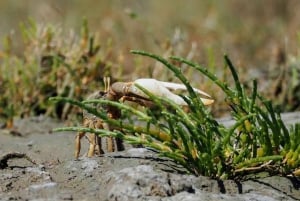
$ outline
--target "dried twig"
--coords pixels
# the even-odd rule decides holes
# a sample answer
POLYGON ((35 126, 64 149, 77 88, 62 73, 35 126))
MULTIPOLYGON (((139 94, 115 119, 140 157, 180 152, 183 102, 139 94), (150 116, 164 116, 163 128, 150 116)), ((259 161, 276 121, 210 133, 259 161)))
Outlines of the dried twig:
POLYGON ((245 167, 238 169, 234 171, 236 174, 241 173, 246 173, 244 172, 250 173, 250 172, 254 173, 255 171, 255 173, 267 170, 271 170, 274 171, 273 166, 271 166, 271 165, 273 161, 271 160, 265 163, 260 165, 261 166, 249 167, 245 167))
POLYGON ((9 166, 8 165, 7 163, 9 159, 20 158, 24 158, 34 164, 36 164, 36 162, 29 157, 29 156, 24 153, 14 152, 9 152, 11 153, 4 154, 4 155, 0 157, 0 169, 3 169, 9 166))

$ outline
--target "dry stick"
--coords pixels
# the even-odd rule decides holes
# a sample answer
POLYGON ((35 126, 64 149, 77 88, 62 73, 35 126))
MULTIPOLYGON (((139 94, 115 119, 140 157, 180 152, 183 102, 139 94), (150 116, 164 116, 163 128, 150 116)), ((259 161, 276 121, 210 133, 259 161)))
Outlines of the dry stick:
POLYGON ((259 166, 253 167, 245 167, 238 169, 234 171, 235 173, 248 172, 248 173, 251 172, 259 172, 263 171, 267 169, 272 169, 269 167, 272 167, 271 164, 273 161, 271 160, 259 166))
MULTIPOLYGON (((66 104, 63 109, 62 115, 62 119, 66 119, 66 118, 69 113, 69 112, 71 105, 70 103, 66 103, 66 104)), ((74 94, 75 90, 75 84, 73 83, 72 82, 71 86, 68 96, 68 98, 72 98, 74 94)), ((68 83, 67 81, 66 83, 68 83)))
POLYGON ((9 159, 20 158, 24 158, 34 164, 36 164, 36 162, 29 157, 29 156, 24 153, 16 152, 11 152, 9 153, 8 153, 0 157, 0 169, 3 169, 9 166, 8 165, 7 163, 9 159))

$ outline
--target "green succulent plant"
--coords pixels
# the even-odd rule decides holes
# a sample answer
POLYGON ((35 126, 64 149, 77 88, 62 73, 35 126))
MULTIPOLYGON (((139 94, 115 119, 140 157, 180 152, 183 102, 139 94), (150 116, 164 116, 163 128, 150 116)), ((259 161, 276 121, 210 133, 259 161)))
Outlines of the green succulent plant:
POLYGON ((202 103, 200 99, 193 90, 188 80, 180 70, 181 69, 162 57, 143 51, 132 51, 132 53, 149 57, 159 61, 175 75, 188 89, 188 96, 182 96, 191 110, 187 113, 171 100, 153 95, 145 89, 140 88, 158 108, 159 115, 147 108, 141 111, 121 103, 104 100, 78 101, 73 99, 61 97, 52 97, 52 101, 61 101, 76 105, 100 118, 104 121, 120 129, 111 131, 100 129, 94 129, 78 127, 69 127, 54 129, 58 131, 84 131, 94 133, 100 136, 109 136, 121 138, 130 144, 141 144, 158 152, 161 156, 170 158, 184 167, 191 173, 197 175, 203 175, 218 179, 237 178, 250 173, 264 171, 274 174, 291 175, 295 174, 299 176, 300 152, 300 127, 298 123, 289 129, 285 126, 279 114, 274 111, 271 101, 267 100, 257 92, 257 82, 253 80, 253 89, 248 93, 240 82, 234 66, 228 56, 224 57, 235 83, 233 87, 223 82, 205 68, 198 64, 179 57, 170 57, 170 59, 189 66, 205 76, 222 89, 226 96, 226 100, 232 109, 232 115, 236 122, 233 126, 227 127, 219 123, 202 103), (123 111, 125 118, 119 119, 110 119, 105 112, 89 106, 90 101, 100 104, 111 104, 123 111), (132 119, 134 115, 136 122, 123 120, 132 119))

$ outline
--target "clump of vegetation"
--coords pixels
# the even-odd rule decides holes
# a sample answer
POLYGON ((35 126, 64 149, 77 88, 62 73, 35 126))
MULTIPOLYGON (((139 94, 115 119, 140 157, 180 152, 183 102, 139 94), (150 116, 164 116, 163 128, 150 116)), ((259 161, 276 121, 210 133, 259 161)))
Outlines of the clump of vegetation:
POLYGON ((110 60, 110 45, 108 42, 107 46, 101 47, 95 36, 89 32, 87 21, 83 20, 80 36, 71 31, 66 37, 59 27, 48 25, 46 26, 40 25, 31 20, 26 23, 21 24, 21 28, 24 50, 21 56, 13 52, 13 44, 14 40, 11 36, 7 36, 4 41, 4 49, 0 56, 2 61, 0 65, 0 90, 1 94, 0 99, 0 117, 7 119, 7 127, 11 127, 13 117, 23 117, 44 114, 63 119, 67 119, 79 113, 77 109, 68 104, 63 103, 54 105, 48 103, 48 98, 54 96, 62 96, 82 100, 84 96, 94 89, 103 85, 102 80, 103 76, 110 76, 110 69, 113 64, 110 60))
MULTIPOLYGON (((4 38, 3 48, 0 52, 0 90, 1 94, 0 101, 0 122, 5 121, 7 129, 13 126, 13 117, 24 117, 40 115, 45 115, 65 120, 76 121, 80 118, 80 112, 78 108, 66 103, 49 104, 48 98, 54 96, 59 96, 73 98, 77 100, 82 100, 90 93, 103 87, 103 77, 109 76, 113 82, 122 76, 122 80, 130 80, 134 77, 155 77, 162 80, 173 80, 173 76, 162 67, 158 62, 154 65, 150 66, 143 60, 132 60, 125 57, 123 50, 117 51, 112 49, 112 42, 109 38, 100 42, 99 36, 90 32, 87 20, 83 18, 83 22, 79 34, 72 29, 68 34, 58 26, 50 25, 52 24, 43 25, 31 20, 21 24, 20 28, 22 39, 19 45, 20 50, 15 49, 17 37, 13 35, 9 35, 4 38)), ((185 41, 180 39, 181 33, 177 30, 175 35, 163 49, 165 57, 173 53, 185 55, 192 59, 197 51, 194 46, 186 52, 182 50, 188 47, 183 48, 185 41)), ((185 73, 193 76, 193 71, 182 68, 185 73)), ((196 83, 203 84, 203 80, 196 83)))
POLYGON ((257 83, 254 79, 251 90, 246 90, 246 88, 240 81, 234 66, 227 56, 224 57, 234 80, 234 87, 222 81, 207 69, 198 64, 179 57, 170 57, 170 61, 153 54, 141 51, 132 51, 132 53, 150 57, 161 63, 173 73, 188 89, 188 95, 183 97, 190 109, 189 114, 169 99, 158 97, 141 88, 149 97, 159 110, 154 111, 145 108, 142 112, 121 103, 104 100, 90 100, 102 104, 110 104, 116 106, 122 111, 124 118, 120 119, 110 119, 103 110, 91 107, 87 101, 81 102, 71 98, 55 97, 52 100, 76 105, 102 119, 106 122, 120 129, 111 131, 106 130, 76 127, 57 128, 56 131, 82 131, 95 133, 101 136, 109 136, 121 138, 130 144, 142 144, 146 147, 156 150, 161 156, 170 158, 185 167, 188 172, 197 175, 203 175, 219 179, 234 179, 252 173, 265 171, 274 174, 300 176, 300 125, 296 124, 289 129, 284 124, 279 114, 274 109, 271 102, 257 92, 257 83), (200 99, 193 90, 188 79, 175 64, 184 64, 194 69, 208 78, 223 91, 226 97, 226 101, 230 106, 232 115, 236 122, 233 126, 227 127, 218 122, 207 108, 205 108, 200 99))
MULTIPOLYGON (((71 30, 67 33, 58 26, 49 24, 43 25, 31 20, 21 24, 20 28, 22 39, 19 44, 16 35, 9 35, 4 39, 3 48, 0 52, 0 90, 1 94, 0 101, 0 125, 4 120, 8 128, 13 127, 13 118, 40 115, 45 115, 77 122, 80 117, 78 108, 66 103, 49 104, 48 98, 52 96, 59 96, 73 98, 77 100, 83 100, 88 94, 103 87, 102 78, 108 75, 113 81, 120 79, 127 82, 139 77, 148 77, 166 81, 178 81, 159 61, 150 64, 147 60, 139 58, 133 59, 127 55, 127 46, 120 48, 113 48, 113 42, 110 38, 100 39, 102 33, 96 35, 90 32, 87 20, 84 19, 79 33, 75 30, 71 30), (18 42, 19 49, 15 48, 18 42)), ((277 78, 277 82, 271 82, 269 77, 258 78, 259 83, 263 78, 262 90, 265 95, 276 103, 276 109, 282 112, 299 110, 299 94, 298 59, 286 54, 283 50, 279 49, 272 69, 266 74, 273 79, 277 78)), ((191 42, 182 30, 176 27, 173 37, 163 40, 159 44, 159 51, 164 59, 172 55, 182 55, 190 60, 196 60, 201 53, 201 59, 207 60, 207 68, 223 80, 228 76, 228 71, 224 70, 215 59, 216 53, 212 51, 213 47, 207 48, 206 53, 200 50, 202 46, 198 46, 196 42, 191 42)), ((183 63, 179 65, 178 61, 172 60, 171 63, 178 65, 183 73, 193 86, 198 87, 204 90, 210 89, 213 96, 219 97, 216 101, 215 107, 211 108, 214 115, 219 117, 228 114, 228 107, 223 100, 225 95, 221 90, 208 81, 206 77, 197 76, 196 70, 183 63)), ((246 71, 240 72, 242 82, 245 83, 250 76, 246 71)), ((233 80, 225 80, 231 84, 233 80)))

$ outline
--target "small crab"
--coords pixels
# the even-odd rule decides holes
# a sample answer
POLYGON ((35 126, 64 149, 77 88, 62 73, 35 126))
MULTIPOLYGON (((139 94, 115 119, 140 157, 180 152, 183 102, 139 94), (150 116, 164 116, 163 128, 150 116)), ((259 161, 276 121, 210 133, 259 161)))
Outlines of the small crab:
MULTIPOLYGON (((175 83, 159 81, 155 79, 145 78, 138 79, 132 82, 115 82, 110 87, 110 81, 107 77, 104 79, 105 87, 105 91, 96 92, 89 96, 88 99, 104 99, 112 101, 130 101, 138 103, 140 105, 147 107, 151 107, 152 103, 147 95, 135 85, 138 85, 143 88, 147 90, 151 93, 157 96, 162 97, 169 99, 173 101, 177 104, 181 106, 187 106, 187 104, 182 97, 172 92, 172 91, 177 90, 182 90, 187 91, 185 85, 175 83)), ((91 128, 99 128, 104 129, 111 130, 115 129, 97 117, 91 114, 84 111, 83 114, 83 126, 91 128)), ((92 157, 96 154, 100 154, 104 153, 101 147, 101 138, 95 134, 91 134, 93 133, 87 135, 89 143, 88 157, 92 157)), ((117 147, 117 151, 124 150, 123 140, 119 139, 107 138, 107 151, 111 152, 115 151, 115 143, 117 147)), ((120 110, 112 106, 106 106, 105 110, 110 118, 116 119, 120 118, 121 114, 120 110)), ((78 158, 80 153, 81 145, 80 139, 85 136, 85 132, 80 132, 76 135, 75 146, 75 157, 78 158)), ((211 105, 214 101, 208 94, 198 89, 194 88, 192 89, 197 93, 206 96, 206 98, 200 98, 204 105, 211 105)), ((93 105, 96 107, 98 105, 93 105)))

